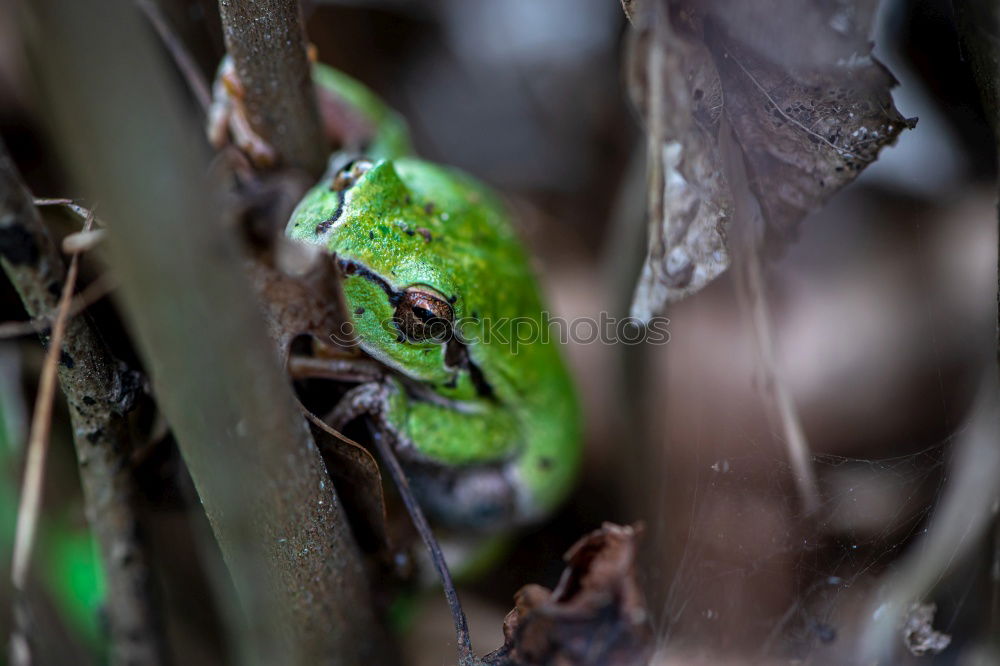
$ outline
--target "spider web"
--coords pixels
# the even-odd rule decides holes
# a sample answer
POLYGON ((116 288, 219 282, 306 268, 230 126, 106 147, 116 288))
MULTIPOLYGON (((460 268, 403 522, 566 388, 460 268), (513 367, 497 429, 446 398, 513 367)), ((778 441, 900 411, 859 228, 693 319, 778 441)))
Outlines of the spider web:
MULTIPOLYGON (((709 460, 701 459, 694 483, 679 560, 659 570, 669 572, 669 579, 657 581, 667 589, 659 610, 657 632, 660 645, 680 654, 731 652, 762 658, 805 659, 809 663, 848 663, 861 626, 859 615, 879 581, 917 536, 922 535, 946 480, 954 436, 912 453, 876 459, 823 454, 811 458, 821 483, 821 507, 813 514, 805 513, 791 480, 791 468, 785 460, 772 458, 763 471, 760 456, 752 451, 764 445, 753 441, 747 454, 709 460), (768 595, 771 586, 781 589, 779 594, 768 595)), ((956 605, 942 609, 934 626, 946 632, 954 626, 973 579, 968 579, 956 605)), ((668 539, 678 539, 677 530, 652 529, 669 534, 668 539)))

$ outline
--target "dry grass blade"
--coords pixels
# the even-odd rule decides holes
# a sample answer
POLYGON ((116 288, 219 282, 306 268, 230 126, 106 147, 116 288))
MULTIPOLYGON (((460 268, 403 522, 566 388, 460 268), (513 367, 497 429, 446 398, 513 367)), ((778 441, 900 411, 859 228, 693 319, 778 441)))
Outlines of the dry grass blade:
MULTIPOLYGON (((61 308, 61 294, 66 287, 67 265, 42 221, 37 205, 52 204, 83 209, 64 199, 35 202, 6 151, 0 145, 0 226, 24 237, 26 252, 16 261, 9 261, 9 255, 0 256, 0 267, 17 291, 27 315, 42 326, 43 339, 51 344, 49 328, 62 310, 59 339, 52 349, 60 350, 56 370, 69 416, 87 518, 97 542, 107 581, 105 601, 108 652, 110 662, 158 666, 166 662, 165 641, 138 518, 136 483, 127 459, 130 446, 126 418, 139 388, 138 376, 112 355, 95 325, 85 316, 72 317, 61 308)), ((26 595, 17 595, 14 600, 16 631, 11 650, 17 652, 13 663, 23 664, 30 658, 56 663, 49 654, 49 641, 38 641, 33 656, 26 640, 33 628, 26 595)), ((88 211, 84 226, 89 228, 98 221, 88 211)), ((79 271, 74 260, 73 285, 79 284, 79 271)), ((20 556, 18 561, 30 568, 32 558, 20 556)), ((33 465, 29 479, 43 470, 33 465)), ((59 40, 41 40, 47 45, 59 40)), ((31 526, 30 519, 21 526, 31 526)))
POLYGON ((870 12, 860 12, 847 34, 834 29, 823 3, 798 3, 776 0, 748 3, 737 0, 653 0, 622 3, 632 24, 630 47, 630 92, 645 121, 650 163, 649 236, 646 260, 635 291, 632 314, 643 321, 663 312, 668 304, 690 296, 727 270, 736 251, 728 242, 735 232, 730 213, 735 192, 719 170, 719 126, 725 116, 743 150, 752 194, 759 202, 764 231, 756 250, 775 257, 794 237, 798 224, 878 158, 879 151, 917 120, 903 118, 893 106, 890 90, 896 81, 870 52, 870 12), (801 25, 817 26, 810 39, 802 39, 801 25))
POLYGON ((807 514, 813 514, 820 508, 820 496, 815 472, 813 468, 809 444, 806 438, 799 414, 787 385, 778 369, 774 353, 774 337, 771 325, 771 316, 766 297, 766 287, 763 275, 762 259, 759 253, 751 252, 745 260, 746 281, 753 323, 758 345, 758 351, 766 378, 765 384, 770 390, 781 424, 797 490, 807 514))
POLYGON ((75 202, 74 200, 65 198, 35 198, 33 201, 34 205, 39 207, 58 206, 64 207, 76 215, 82 221, 86 223, 88 219, 92 219, 92 223, 99 227, 106 226, 96 216, 93 211, 75 202))
MULTIPOLYGON (((67 323, 70 317, 70 305, 79 269, 79 255, 73 255, 61 295, 50 341, 42 370, 29 436, 25 470, 18 512, 12 562, 12 583, 17 592, 24 592, 40 513, 46 459, 50 434, 57 370, 67 323)), ((85 224, 85 229, 89 230, 93 221, 92 215, 85 224)))
POLYGON ((743 153, 728 123, 723 123, 723 129, 720 133, 720 148, 727 179, 731 185, 734 201, 735 236, 739 239, 743 250, 736 253, 737 283, 741 288, 740 299, 750 318, 757 343, 758 354, 765 379, 764 384, 778 413, 798 494, 807 513, 814 514, 820 507, 820 496, 816 476, 812 464, 809 445, 791 394, 782 376, 777 363, 771 313, 768 308, 761 241, 764 235, 764 223, 759 202, 751 192, 743 153))

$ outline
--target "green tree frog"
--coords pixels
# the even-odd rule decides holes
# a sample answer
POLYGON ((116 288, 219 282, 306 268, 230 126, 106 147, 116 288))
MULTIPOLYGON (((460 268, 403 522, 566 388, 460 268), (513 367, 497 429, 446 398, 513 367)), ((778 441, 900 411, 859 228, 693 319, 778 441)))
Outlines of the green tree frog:
POLYGON ((319 247, 335 256, 358 347, 388 371, 351 389, 332 414, 332 425, 338 428, 363 415, 390 438, 423 509, 440 524, 453 528, 494 532, 538 520, 551 512, 569 491, 580 460, 580 418, 574 389, 556 342, 547 339, 543 301, 527 255, 497 195, 465 173, 412 156, 406 122, 359 82, 327 66, 315 63, 313 76, 320 101, 335 99, 334 114, 324 110, 326 125, 366 126, 364 145, 332 155, 327 175, 301 200, 288 222, 287 235, 294 240, 319 247))

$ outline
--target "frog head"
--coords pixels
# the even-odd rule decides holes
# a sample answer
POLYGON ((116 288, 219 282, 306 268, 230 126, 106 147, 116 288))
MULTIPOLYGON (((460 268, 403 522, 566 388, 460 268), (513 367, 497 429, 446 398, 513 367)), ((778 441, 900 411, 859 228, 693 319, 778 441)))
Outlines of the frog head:
POLYGON ((503 264, 496 261, 497 250, 509 243, 503 226, 490 219, 496 203, 481 188, 456 172, 411 158, 391 160, 341 159, 299 205, 289 222, 289 234, 294 238, 322 246, 336 257, 343 280, 343 290, 359 346, 378 361, 410 378, 457 395, 481 395, 489 389, 468 354, 467 343, 476 339, 481 319, 510 298, 496 297, 504 288, 503 264))

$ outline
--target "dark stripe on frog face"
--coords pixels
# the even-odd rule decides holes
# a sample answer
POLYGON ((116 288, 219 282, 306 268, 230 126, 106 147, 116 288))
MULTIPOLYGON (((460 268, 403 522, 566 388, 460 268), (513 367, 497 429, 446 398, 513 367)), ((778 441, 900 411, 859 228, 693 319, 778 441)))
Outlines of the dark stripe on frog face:
POLYGON ((342 158, 347 160, 342 166, 335 168, 334 182, 330 186, 331 189, 336 189, 339 193, 337 205, 332 215, 317 226, 315 232, 318 235, 324 233, 334 225, 342 214, 348 194, 349 190, 359 183, 364 171, 362 172, 348 184, 345 187, 335 188, 336 179, 342 172, 349 171, 358 162, 366 159, 360 156, 349 158, 342 156, 342 158))
MULTIPOLYGON (((495 399, 494 391, 482 371, 470 358, 466 345, 458 339, 457 334, 453 331, 449 338, 445 353, 445 364, 450 367, 468 371, 472 382, 479 396, 488 399, 495 399)), ((343 275, 357 275, 375 284, 385 292, 391 306, 395 308, 400 302, 404 295, 404 291, 395 289, 383 278, 358 262, 338 258, 337 262, 343 275)), ((400 335, 399 343, 405 342, 405 336, 400 335)), ((458 299, 453 297, 448 300, 453 302, 458 299)))
POLYGON ((324 233, 333 226, 342 214, 347 196, 347 192, 346 190, 339 193, 338 203, 331 217, 321 222, 316 228, 315 233, 318 235, 324 233))
POLYGON ((375 284, 385 292, 391 306, 396 307, 403 297, 403 291, 394 289, 386 280, 363 265, 353 261, 338 258, 338 265, 344 276, 357 275, 375 284))

